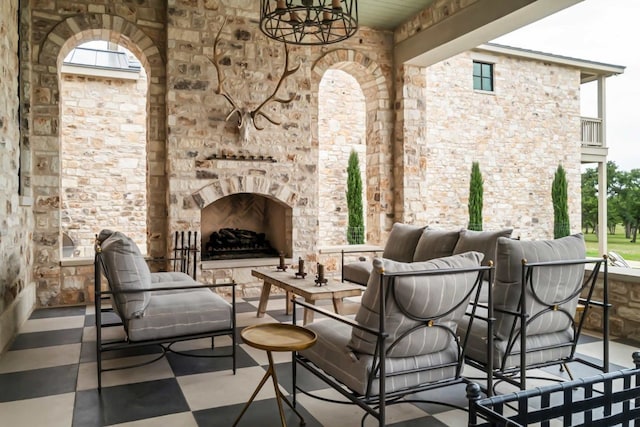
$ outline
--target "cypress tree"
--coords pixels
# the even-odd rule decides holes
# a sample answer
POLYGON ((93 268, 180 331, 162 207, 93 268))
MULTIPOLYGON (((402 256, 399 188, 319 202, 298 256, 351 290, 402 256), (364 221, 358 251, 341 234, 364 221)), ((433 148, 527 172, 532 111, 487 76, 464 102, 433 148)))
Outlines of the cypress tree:
POLYGON ((468 228, 469 230, 482 231, 483 188, 483 181, 478 162, 473 162, 472 166, 470 182, 469 199, 468 203, 469 221, 468 228))
POLYGON ((358 155, 353 149, 349 156, 347 172, 347 196, 348 217, 347 240, 348 244, 364 244, 364 223, 362 199, 362 182, 359 164, 358 155))
POLYGON ((555 239, 567 236, 570 234, 570 225, 568 207, 568 188, 565 170, 562 165, 558 165, 552 185, 552 199, 554 214, 554 237, 555 239))

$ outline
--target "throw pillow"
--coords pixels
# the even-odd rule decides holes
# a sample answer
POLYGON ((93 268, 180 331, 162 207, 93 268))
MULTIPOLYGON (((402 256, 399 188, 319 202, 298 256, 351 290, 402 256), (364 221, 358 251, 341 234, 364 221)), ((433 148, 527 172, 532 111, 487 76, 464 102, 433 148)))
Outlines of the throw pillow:
MULTIPOLYGON (((493 303, 495 308, 517 310, 520 301, 521 289, 522 259, 526 259, 528 263, 586 259, 586 248, 583 235, 580 233, 553 240, 527 241, 502 238, 498 239, 497 250, 496 277, 493 294, 493 303)), ((569 264, 550 267, 534 267, 532 282, 537 296, 546 302, 561 301, 572 295, 583 283, 585 266, 581 264, 569 264)), ((571 319, 559 311, 551 311, 534 319, 527 327, 527 335, 532 335, 562 331, 570 326, 571 319)), ((505 340, 511 332, 514 316, 496 312, 495 334, 505 340)), ((526 309, 531 319, 546 306, 536 301, 531 292, 531 288, 527 287, 526 309)), ((578 295, 571 300, 559 306, 574 314, 578 301, 578 295)))
POLYGON ((484 261, 485 265, 490 261, 496 262, 496 251, 497 241, 499 237, 510 237, 512 233, 513 229, 505 229, 497 231, 476 231, 463 229, 460 232, 459 238, 453 251, 453 254, 458 254, 470 251, 477 251, 484 254, 484 261))
MULTIPOLYGON (((151 289, 151 275, 146 262, 135 242, 131 238, 120 232, 112 232, 108 230, 102 230, 98 237, 101 248, 104 273, 109 283, 110 288, 114 291, 127 290, 140 290, 151 289)), ((119 313, 126 319, 141 317, 149 302, 150 297, 148 292, 120 294, 115 296, 116 307, 119 313)))
POLYGON ((383 252, 383 258, 401 262, 412 262, 416 246, 425 227, 401 223, 394 223, 383 252))
POLYGON ((438 230, 427 228, 423 232, 417 244, 413 257, 413 261, 416 262, 425 261, 437 258, 451 256, 458 240, 460 232, 458 231, 452 231, 438 230))
MULTIPOLYGON (((387 342, 390 357, 404 357, 435 353, 447 348, 453 337, 438 325, 442 325, 456 332, 456 321, 462 318, 470 298, 469 294, 477 278, 477 271, 453 274, 397 276, 391 292, 387 292, 390 279, 381 273, 404 272, 416 272, 440 269, 478 267, 482 259, 482 254, 477 252, 468 253, 423 262, 409 263, 401 263, 386 259, 375 258, 373 271, 361 301, 361 305, 355 317, 356 321, 378 331, 380 318, 379 313, 380 295, 385 294, 385 330, 389 335, 387 342), (421 322, 410 317, 429 318, 440 316, 435 322, 436 327, 420 327, 406 336, 402 336, 421 322)), ((374 354, 376 347, 376 337, 353 327, 349 346, 355 351, 368 354, 374 354)))

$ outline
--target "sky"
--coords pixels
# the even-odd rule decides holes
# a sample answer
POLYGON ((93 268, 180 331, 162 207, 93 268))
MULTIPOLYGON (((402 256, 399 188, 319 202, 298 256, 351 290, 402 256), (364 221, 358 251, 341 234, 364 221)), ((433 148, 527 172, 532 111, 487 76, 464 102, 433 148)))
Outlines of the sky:
MULTIPOLYGON (((577 4, 492 41, 501 44, 604 63, 625 66, 626 68, 623 74, 606 78, 606 136, 609 149, 608 160, 615 162, 621 170, 640 169, 640 48, 637 44, 640 40, 640 0, 585 0, 577 4)), ((597 110, 595 84, 587 84, 581 91, 581 115, 588 117, 597 117, 597 110)))

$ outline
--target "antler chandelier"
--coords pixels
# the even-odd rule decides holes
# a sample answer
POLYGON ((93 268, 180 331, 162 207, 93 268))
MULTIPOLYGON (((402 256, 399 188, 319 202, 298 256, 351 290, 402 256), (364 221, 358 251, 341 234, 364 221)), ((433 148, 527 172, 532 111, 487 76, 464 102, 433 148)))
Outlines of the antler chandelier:
POLYGON ((260 26, 263 33, 273 39, 286 43, 302 45, 321 45, 335 43, 346 39, 354 35, 358 27, 357 0, 261 0, 260 19, 260 26))

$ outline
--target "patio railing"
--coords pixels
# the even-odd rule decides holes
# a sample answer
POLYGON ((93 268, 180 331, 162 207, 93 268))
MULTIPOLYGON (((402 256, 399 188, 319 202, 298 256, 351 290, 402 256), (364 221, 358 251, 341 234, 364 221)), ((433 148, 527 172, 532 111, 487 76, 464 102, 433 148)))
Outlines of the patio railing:
POLYGON ((602 147, 604 146, 603 129, 603 123, 602 119, 597 118, 593 118, 581 117, 581 141, 583 146, 591 146, 602 147))

